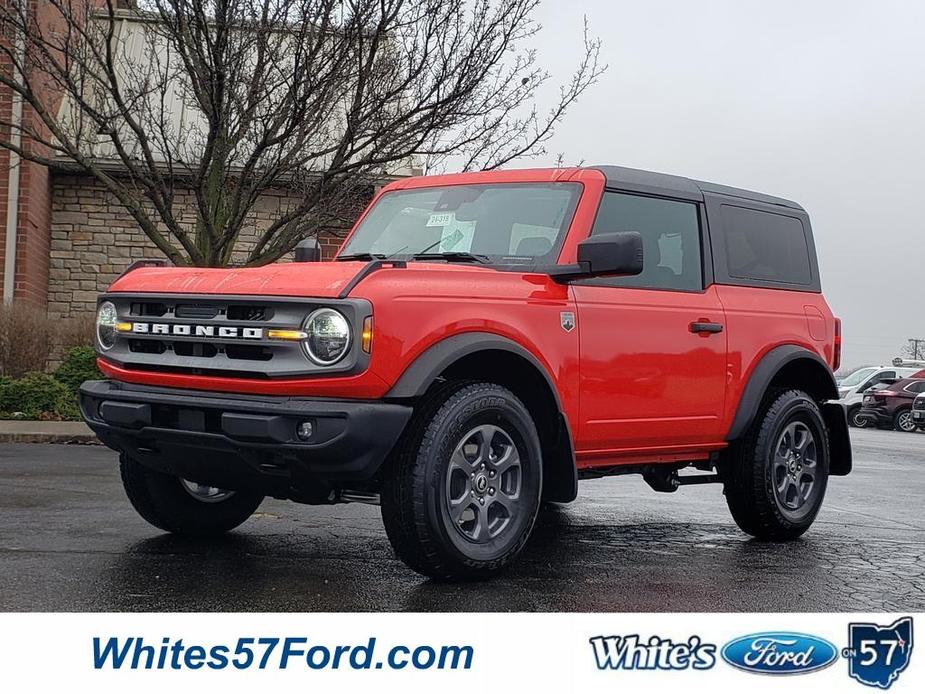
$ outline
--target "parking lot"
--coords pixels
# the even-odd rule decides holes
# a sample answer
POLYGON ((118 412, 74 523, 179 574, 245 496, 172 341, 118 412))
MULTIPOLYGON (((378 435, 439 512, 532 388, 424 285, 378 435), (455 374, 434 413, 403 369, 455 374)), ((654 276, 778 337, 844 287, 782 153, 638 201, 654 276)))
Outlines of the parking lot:
POLYGON ((99 446, 0 445, 0 611, 164 610, 361 611, 925 611, 925 529, 925 435, 853 430, 855 472, 847 478, 832 478, 820 518, 803 540, 783 545, 758 543, 741 534, 730 519, 718 485, 687 487, 674 494, 656 494, 635 476, 583 482, 577 503, 543 510, 532 542, 514 567, 495 581, 477 584, 445 584, 421 579, 393 557, 375 507, 362 505, 311 507, 270 500, 237 532, 218 542, 191 541, 159 533, 135 515, 122 491, 113 453, 99 446))

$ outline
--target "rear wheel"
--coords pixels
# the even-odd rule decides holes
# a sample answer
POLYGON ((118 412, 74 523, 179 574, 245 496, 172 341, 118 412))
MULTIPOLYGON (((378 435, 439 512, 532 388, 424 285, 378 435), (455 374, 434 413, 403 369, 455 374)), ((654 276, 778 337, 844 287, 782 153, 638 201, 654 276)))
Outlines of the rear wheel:
POLYGON ((912 417, 912 413, 910 409, 904 409, 897 412, 894 416, 893 424, 895 430, 908 433, 916 431, 916 425, 912 417))
POLYGON ((789 540, 800 536, 810 527, 820 508, 826 490, 829 467, 829 448, 828 433, 818 406, 807 393, 797 390, 775 392, 768 396, 762 409, 746 436, 731 449, 723 464, 724 492, 733 518, 743 531, 760 539, 789 540))
POLYGON ((542 482, 541 452, 536 428, 524 404, 509 390, 492 383, 456 383, 434 393, 420 405, 389 477, 381 491, 382 516, 389 539, 400 559, 419 573, 435 578, 484 578, 500 570, 521 551, 531 532, 539 507, 542 482))
POLYGON ((251 516, 263 499, 262 495, 252 492, 226 490, 196 483, 147 468, 124 454, 120 457, 120 468, 124 489, 135 510, 152 525, 163 530, 177 534, 204 537, 220 535, 238 526, 251 516))

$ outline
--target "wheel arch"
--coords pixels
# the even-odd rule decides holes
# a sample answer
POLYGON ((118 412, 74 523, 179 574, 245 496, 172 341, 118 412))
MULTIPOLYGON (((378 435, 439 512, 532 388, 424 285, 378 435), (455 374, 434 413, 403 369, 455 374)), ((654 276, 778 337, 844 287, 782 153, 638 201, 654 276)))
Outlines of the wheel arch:
POLYGON ((568 503, 577 497, 577 473, 571 434, 554 381, 539 360, 530 352, 512 340, 492 333, 470 332, 448 337, 431 346, 415 359, 385 396, 390 399, 416 400, 445 380, 488 380, 508 388, 524 402, 537 426, 543 453, 544 500, 568 503))
POLYGON ((795 387, 805 391, 819 403, 825 423, 829 431, 831 463, 830 475, 847 475, 852 469, 852 457, 846 410, 839 402, 830 402, 838 399, 838 388, 830 368, 820 356, 804 347, 789 344, 776 347, 764 355, 752 372, 744 389, 726 439, 731 442, 742 438, 751 426, 758 414, 767 393, 771 390, 779 388, 795 387))

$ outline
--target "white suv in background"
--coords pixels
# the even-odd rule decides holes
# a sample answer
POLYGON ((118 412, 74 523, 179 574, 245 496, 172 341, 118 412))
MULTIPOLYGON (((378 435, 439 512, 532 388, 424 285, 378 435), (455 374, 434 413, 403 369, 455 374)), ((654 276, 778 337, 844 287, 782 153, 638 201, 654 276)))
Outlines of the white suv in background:
POLYGON ((849 424, 856 427, 862 427, 871 425, 865 420, 858 420, 857 415, 861 408, 864 393, 875 386, 883 384, 890 384, 900 379, 907 378, 921 371, 923 367, 870 366, 862 368, 857 370, 838 382, 838 386, 840 398, 839 402, 846 408, 849 424))

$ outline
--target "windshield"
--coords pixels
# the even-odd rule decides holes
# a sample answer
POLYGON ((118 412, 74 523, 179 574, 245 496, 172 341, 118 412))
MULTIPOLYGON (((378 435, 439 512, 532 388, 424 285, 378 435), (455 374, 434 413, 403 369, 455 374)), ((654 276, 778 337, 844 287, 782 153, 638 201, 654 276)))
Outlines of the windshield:
POLYGON ((581 192, 581 185, 570 183, 550 184, 499 184, 432 187, 385 193, 368 213, 338 257, 367 254, 390 257, 412 257, 417 254, 448 254, 484 256, 491 262, 504 264, 534 263, 539 259, 554 263, 581 192))
POLYGON ((857 370, 848 376, 840 381, 839 386, 853 386, 857 385, 874 373, 878 369, 875 367, 868 367, 857 370))

